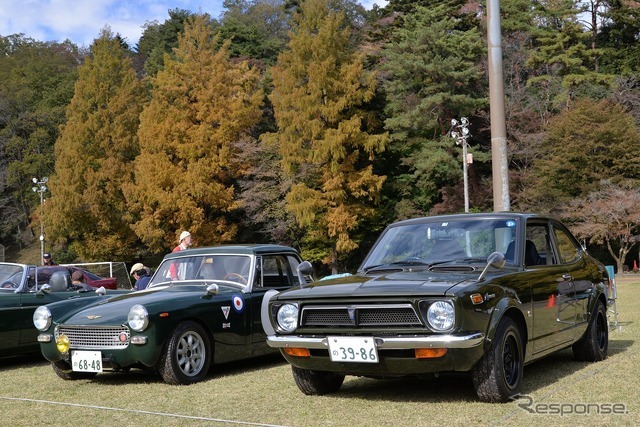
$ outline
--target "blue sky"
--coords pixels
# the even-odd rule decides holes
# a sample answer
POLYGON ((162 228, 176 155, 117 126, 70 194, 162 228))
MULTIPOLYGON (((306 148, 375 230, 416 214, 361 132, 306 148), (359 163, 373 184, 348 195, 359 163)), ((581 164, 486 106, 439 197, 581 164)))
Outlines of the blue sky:
MULTIPOLYGON (((52 0, 0 0, 0 37, 23 32, 25 36, 41 41, 62 41, 68 39, 80 46, 89 46, 99 34, 101 29, 108 25, 114 33, 119 33, 132 45, 136 44, 142 32, 143 25, 150 21, 164 22, 168 17, 168 11, 176 8, 189 10, 193 12, 206 12, 216 19, 221 13, 223 0, 52 0)), ((358 0, 368 10, 375 4, 383 7, 388 2, 384 0, 358 0)))

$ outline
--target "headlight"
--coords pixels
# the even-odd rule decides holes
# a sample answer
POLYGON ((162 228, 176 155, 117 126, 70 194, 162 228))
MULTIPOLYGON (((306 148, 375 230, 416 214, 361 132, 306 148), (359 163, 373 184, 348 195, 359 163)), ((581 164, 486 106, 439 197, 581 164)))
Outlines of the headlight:
POLYGON ((142 305, 137 304, 132 307, 129 311, 127 321, 130 328, 135 331, 141 332, 147 328, 148 324, 148 313, 145 307, 142 305))
POLYGON ((33 321, 34 325, 38 330, 42 331, 46 331, 50 327, 52 319, 51 313, 49 309, 45 306, 39 306, 35 311, 33 315, 33 321))
POLYGON ((276 317, 278 326, 285 332, 292 332, 296 329, 298 325, 297 321, 298 317, 298 308, 297 304, 285 304, 278 308, 276 317))
POLYGON ((430 305, 427 311, 427 319, 430 326, 437 331, 444 331, 449 329, 454 325, 455 317, 455 311, 451 302, 447 301, 436 301, 430 305))

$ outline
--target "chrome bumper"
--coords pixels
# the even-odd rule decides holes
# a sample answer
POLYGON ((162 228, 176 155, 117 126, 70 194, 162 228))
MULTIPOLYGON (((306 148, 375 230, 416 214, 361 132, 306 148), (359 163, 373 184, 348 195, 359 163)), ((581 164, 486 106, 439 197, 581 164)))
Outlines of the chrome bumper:
MULTIPOLYGON (((484 334, 478 332, 467 335, 440 335, 424 336, 402 337, 374 337, 375 344, 377 349, 403 349, 426 348, 471 348, 480 345, 484 340, 484 334)), ((289 336, 267 336, 267 342, 270 347, 277 348, 282 348, 291 347, 313 349, 328 349, 328 337, 311 337, 289 336)))

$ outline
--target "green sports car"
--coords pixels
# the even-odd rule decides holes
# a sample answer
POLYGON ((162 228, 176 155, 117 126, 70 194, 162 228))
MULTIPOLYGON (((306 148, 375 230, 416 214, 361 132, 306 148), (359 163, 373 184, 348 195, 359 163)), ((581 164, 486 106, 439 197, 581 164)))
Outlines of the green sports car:
POLYGON ((354 275, 319 281, 303 287, 269 295, 263 306, 268 345, 279 349, 291 365, 296 385, 304 394, 324 394, 339 390, 346 375, 380 377, 437 375, 442 372, 465 372, 470 375, 480 400, 503 403, 520 392, 524 365, 556 351, 571 347, 577 360, 598 361, 608 356, 608 292, 611 282, 604 266, 589 255, 569 231, 557 220, 532 214, 501 213, 448 215, 413 219, 392 224, 385 230, 354 275))
POLYGON ((190 384, 203 380, 209 371, 210 365, 262 355, 275 351, 266 345, 259 309, 265 293, 272 288, 282 290, 306 282, 309 278, 297 273, 301 258, 293 248, 276 245, 232 245, 185 250, 166 255, 145 290, 103 299, 66 301, 38 307, 33 316, 34 325, 40 332, 38 336, 42 353, 51 363, 57 375, 66 380, 90 378, 104 371, 137 368, 159 372, 164 381, 170 384, 190 384))

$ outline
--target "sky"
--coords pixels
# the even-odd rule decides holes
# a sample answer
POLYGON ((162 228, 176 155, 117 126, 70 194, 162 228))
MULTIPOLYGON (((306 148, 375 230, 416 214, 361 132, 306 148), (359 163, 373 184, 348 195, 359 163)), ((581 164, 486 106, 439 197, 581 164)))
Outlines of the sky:
MULTIPOLYGON (((94 39, 98 37, 101 29, 108 25, 114 34, 119 33, 132 47, 138 42, 146 22, 156 21, 161 23, 169 18, 168 10, 183 9, 198 13, 205 12, 217 19, 222 11, 223 0, 0 0, 0 37, 21 33, 25 36, 38 41, 55 41, 62 42, 67 39, 79 46, 89 47, 94 39)), ((375 4, 382 7, 388 3, 384 0, 358 0, 368 10, 375 4)))

